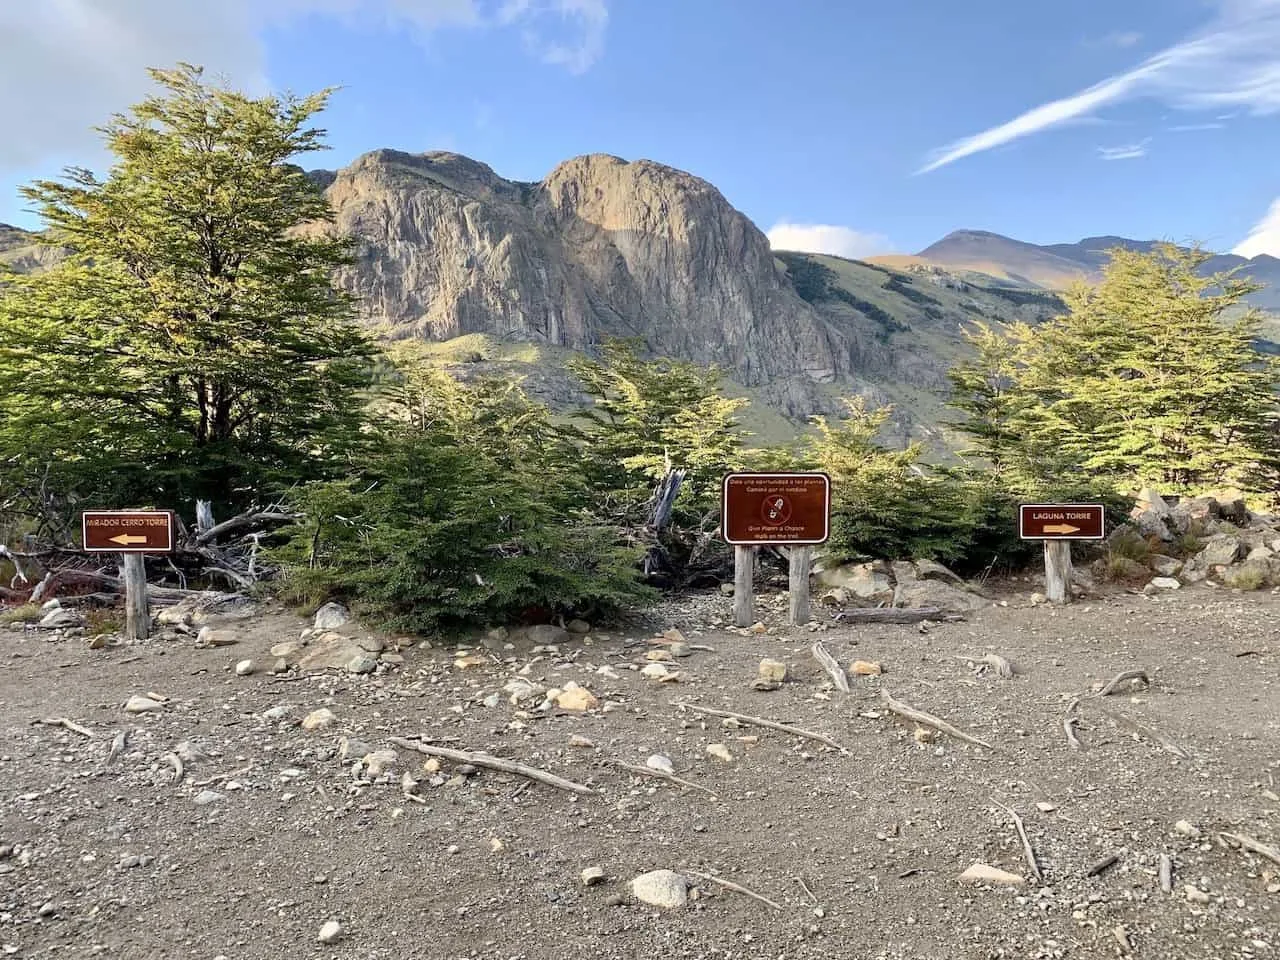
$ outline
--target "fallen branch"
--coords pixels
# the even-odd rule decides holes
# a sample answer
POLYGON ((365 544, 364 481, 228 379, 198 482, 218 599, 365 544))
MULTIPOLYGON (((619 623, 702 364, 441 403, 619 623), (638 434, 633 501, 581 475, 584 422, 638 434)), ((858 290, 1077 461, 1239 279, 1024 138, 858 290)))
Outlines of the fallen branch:
POLYGON ((912 624, 927 620, 938 621, 959 621, 964 619, 962 615, 944 612, 941 608, 916 608, 912 609, 894 608, 858 608, 841 612, 832 617, 836 622, 847 623, 912 624))
POLYGON ((880 695, 889 711, 905 719, 913 721, 919 725, 931 727, 956 739, 994 751, 995 747, 984 741, 965 733, 942 719, 914 708, 895 699, 886 691, 882 689, 880 695))
POLYGON ((1121 685, 1133 680, 1140 680, 1146 685, 1150 686, 1150 678, 1145 670, 1135 669, 1121 672, 1110 679, 1097 693, 1097 697, 1104 697, 1116 692, 1121 685))
POLYGON ((851 692, 848 676, 844 670, 819 641, 814 643, 812 647, 812 654, 826 673, 830 676, 837 690, 843 693, 851 692))
POLYGON ((634 774, 646 776, 666 781, 707 794, 714 799, 718 799, 717 795, 711 790, 698 784, 691 782, 673 774, 647 767, 627 763, 608 757, 605 762, 634 774))
POLYGON ((279 512, 268 511, 256 513, 245 513, 222 522, 197 535, 194 542, 200 546, 207 545, 226 533, 244 528, 270 523, 289 523, 300 519, 296 515, 279 512))
POLYGON ((1138 721, 1117 712, 1099 708, 1103 713, 1119 725, 1126 727, 1158 744, 1167 751, 1184 760, 1190 760, 1191 756, 1187 751, 1152 728, 1138 721))
POLYGON ((993 800, 995 804, 1006 811, 1012 818, 1024 851, 1024 855, 1033 876, 1038 883, 1043 884, 1044 880, 1042 872, 1038 864, 1023 822, 1020 816, 1011 808, 993 800))
POLYGON ((1275 847, 1245 836, 1231 833, 1219 833, 1219 837, 1225 840, 1234 841, 1243 849, 1263 857, 1280 866, 1280 848, 1275 847))
POLYGON ((585 796, 598 796, 598 791, 539 769, 484 753, 476 753, 434 746, 400 737, 391 737, 390 742, 399 747, 461 763, 466 763, 524 777, 558 789, 585 796))
POLYGON ((781 905, 739 884, 712 875, 689 871, 691 876, 714 883, 726 889, 746 896, 770 907, 777 910, 784 910, 781 905))
POLYGON ((981 657, 959 655, 955 658, 986 666, 979 666, 976 672, 980 674, 986 672, 987 667, 992 668, 1000 679, 1011 679, 1015 675, 1015 671, 1011 663, 1005 658, 998 655, 989 653, 981 657))
POLYGON ((1167 894, 1172 892, 1173 887, 1172 878, 1173 863, 1171 857, 1167 854, 1162 853, 1159 858, 1158 871, 1158 880, 1161 891, 1167 894))
POLYGON ((786 733, 825 744, 847 755, 850 751, 842 745, 824 735, 762 718, 706 707, 685 702, 675 704, 679 709, 689 709, 698 713, 721 717, 786 733))
POLYGON ((1075 733, 1075 728, 1080 719, 1074 714, 1079 702, 1079 698, 1075 698, 1070 704, 1062 721, 1062 727, 1069 745, 1073 749, 1083 749, 1083 744, 1075 733))
POLYGON ((78 724, 66 717, 58 718, 46 718, 36 721, 40 724, 64 728, 87 738, 92 738, 94 735, 92 731, 83 726, 78 724))

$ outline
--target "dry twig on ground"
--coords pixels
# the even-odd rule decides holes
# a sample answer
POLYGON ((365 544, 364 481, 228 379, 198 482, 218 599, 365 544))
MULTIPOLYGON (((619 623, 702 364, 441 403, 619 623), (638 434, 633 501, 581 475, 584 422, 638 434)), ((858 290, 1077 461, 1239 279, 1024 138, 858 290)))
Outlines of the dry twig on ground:
POLYGON ((777 910, 785 909, 779 904, 739 884, 708 874, 690 871, 691 876, 714 883, 726 889, 746 896, 770 907, 777 910))
POLYGON ((848 676, 844 670, 819 640, 812 645, 812 654, 822 668, 831 678, 837 690, 843 693, 851 692, 848 676))
POLYGON ((1149 676, 1145 670, 1135 669, 1120 672, 1109 680, 1097 693, 1097 697, 1105 697, 1118 691, 1122 684, 1135 680, 1141 680, 1143 684, 1149 686, 1151 681, 1149 676))
POLYGON ((450 749, 400 737, 391 737, 390 742, 402 748, 461 763, 466 763, 524 777, 558 789, 585 796, 596 796, 598 791, 539 769, 484 753, 450 749))
POLYGON ((991 750, 996 750, 994 746, 982 740, 965 733, 944 720, 894 699, 888 692, 882 689, 880 695, 888 710, 894 714, 923 726, 931 727, 947 735, 965 742, 991 750))
POLYGON ((688 709, 700 713, 738 721, 771 729, 819 742, 838 750, 843 754, 849 754, 848 749, 825 735, 758 717, 706 707, 681 701, 676 706, 681 709, 688 709))
POLYGON ((670 773, 652 768, 631 764, 608 757, 605 761, 611 765, 635 774, 663 780, 707 794, 714 799, 718 799, 714 791, 670 773))

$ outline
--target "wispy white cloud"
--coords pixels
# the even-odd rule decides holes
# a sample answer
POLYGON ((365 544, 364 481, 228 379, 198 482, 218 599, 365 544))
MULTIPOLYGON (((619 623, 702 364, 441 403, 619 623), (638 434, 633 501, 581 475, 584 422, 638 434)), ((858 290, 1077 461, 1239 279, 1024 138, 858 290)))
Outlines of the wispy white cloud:
POLYGON ((1168 132, 1194 132, 1221 129, 1225 128, 1226 123, 1218 121, 1209 122, 1184 124, 1175 125, 1165 128, 1168 132))
POLYGON ((771 248, 777 250, 825 254, 855 259, 891 252, 893 248, 888 238, 879 234, 861 232, 845 226, 780 222, 766 232, 771 248))
POLYGON ((1178 110, 1243 110, 1259 116, 1280 112, 1280 0, 1217 0, 1217 16, 1205 29, 1154 55, 1129 70, 1103 80, 1075 94, 1037 106, 1007 122, 956 141, 937 151, 917 173, 927 173, 956 161, 1054 127, 1122 101, 1140 98, 1155 98, 1178 110))
POLYGON ((1233 248, 1232 253, 1243 257, 1252 258, 1262 254, 1280 257, 1280 197, 1270 205, 1267 212, 1252 229, 1247 237, 1233 248))
POLYGON ((1114 31, 1101 38, 1101 45, 1120 48, 1130 48, 1140 43, 1143 38, 1143 33, 1136 31, 1114 31))
POLYGON ((351 30, 385 30, 409 35, 426 45, 444 30, 513 30, 529 35, 529 51, 539 60, 581 74, 602 56, 608 17, 606 0, 213 0, 42 0, 32 3, 0 0, 0 90, 16 92, 5 100, 5 135, 0 136, 0 170, 24 173, 51 163, 96 163, 102 156, 93 126, 143 98, 152 90, 146 67, 170 65, 179 60, 201 64, 242 88, 259 92, 270 87, 261 33, 267 27, 286 28, 309 16, 334 20, 351 30))
POLYGON ((1147 138, 1140 142, 1109 147, 1105 146, 1097 147, 1100 159, 1108 161, 1124 160, 1140 158, 1146 155, 1151 138, 1147 138))

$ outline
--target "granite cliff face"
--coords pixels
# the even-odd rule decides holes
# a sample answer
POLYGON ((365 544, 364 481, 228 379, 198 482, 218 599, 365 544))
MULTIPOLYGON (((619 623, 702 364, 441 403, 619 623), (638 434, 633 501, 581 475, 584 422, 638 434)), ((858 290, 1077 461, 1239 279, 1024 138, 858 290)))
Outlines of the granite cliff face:
POLYGON ((338 284, 360 297, 362 314, 387 337, 443 340, 474 333, 588 351, 609 336, 640 337, 657 353, 723 366, 736 381, 762 391, 793 416, 825 408, 815 384, 855 381, 871 360, 886 365, 889 357, 866 318, 830 318, 800 297, 760 231, 711 185, 686 173, 648 161, 627 162, 608 155, 581 156, 560 165, 538 184, 505 181, 484 164, 450 153, 408 154, 381 149, 332 174, 317 173, 336 212, 333 230, 359 239, 359 262, 339 273, 338 284))

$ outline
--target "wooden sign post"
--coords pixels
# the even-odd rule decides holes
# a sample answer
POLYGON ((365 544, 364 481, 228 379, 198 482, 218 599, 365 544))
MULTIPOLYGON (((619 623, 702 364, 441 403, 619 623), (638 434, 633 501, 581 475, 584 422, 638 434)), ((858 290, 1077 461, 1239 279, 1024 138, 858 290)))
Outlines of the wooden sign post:
POLYGON ((1046 597, 1052 603, 1063 604, 1069 601, 1073 571, 1070 540, 1100 540, 1105 538, 1105 510, 1102 504, 1023 504, 1019 510, 1019 537, 1025 540, 1037 539, 1043 541, 1046 573, 1046 597))
POLYGON ((766 545, 787 548, 790 597, 788 622, 793 625, 805 624, 810 620, 809 580, 813 546, 827 541, 830 524, 830 478, 824 473, 734 473, 724 477, 722 488, 722 535, 735 549, 734 623, 740 627, 750 626, 754 621, 753 570, 756 548, 766 545))
POLYGON ((127 639, 144 640, 149 636, 150 619, 144 554, 169 553, 173 550, 174 519, 171 511, 87 511, 82 514, 82 541, 85 552, 108 552, 121 554, 121 569, 125 594, 127 639))

